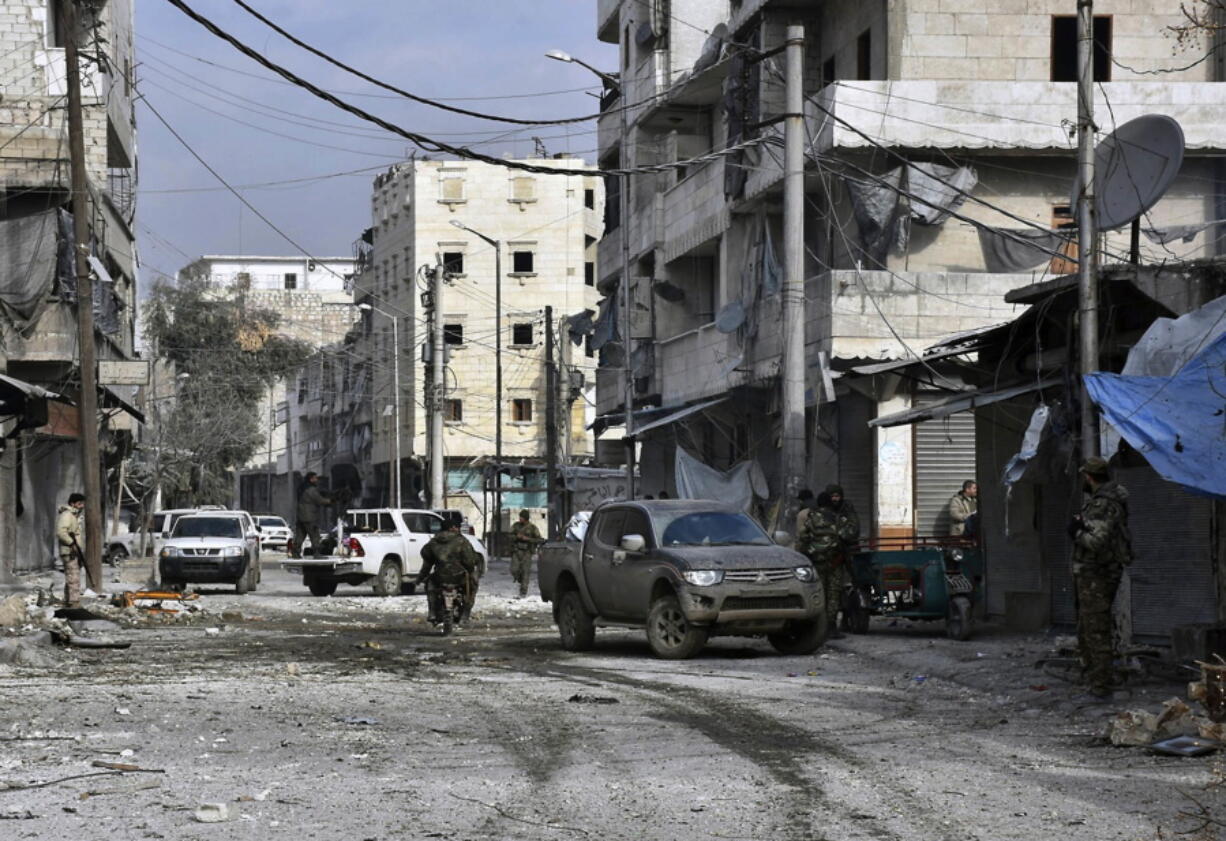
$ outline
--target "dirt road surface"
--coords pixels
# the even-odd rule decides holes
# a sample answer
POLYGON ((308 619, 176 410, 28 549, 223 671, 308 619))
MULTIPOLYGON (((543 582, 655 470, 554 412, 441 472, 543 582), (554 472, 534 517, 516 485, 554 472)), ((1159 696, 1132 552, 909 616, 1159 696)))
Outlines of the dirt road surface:
POLYGON ((55 666, 0 668, 0 830, 2 838, 247 839, 797 839, 1151 839, 1191 825, 1177 816, 1210 779, 1214 758, 1176 759, 1106 745, 1099 737, 1105 716, 1122 705, 1153 708, 1180 687, 1150 684, 1110 708, 1078 707, 1073 690, 1032 669, 1051 641, 985 630, 966 644, 945 639, 941 626, 876 623, 869 635, 830 642, 817 656, 781 657, 759 640, 717 639, 696 659, 676 664, 653 659, 640 632, 602 629, 595 651, 579 655, 561 651, 549 610, 539 599, 514 600, 505 564, 496 564, 484 583, 473 627, 445 639, 424 623, 424 597, 376 598, 366 589, 342 587, 334 598, 313 598, 269 558, 258 594, 204 590, 205 613, 193 621, 105 630, 105 636, 133 644, 120 651, 52 650, 55 666), (225 804, 227 821, 203 824, 195 813, 205 803, 225 804))

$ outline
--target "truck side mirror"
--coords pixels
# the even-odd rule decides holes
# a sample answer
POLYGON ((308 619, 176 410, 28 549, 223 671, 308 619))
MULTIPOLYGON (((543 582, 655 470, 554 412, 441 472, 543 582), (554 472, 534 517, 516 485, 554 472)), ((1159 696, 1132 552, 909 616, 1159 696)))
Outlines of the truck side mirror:
POLYGON ((776 531, 773 535, 774 542, 779 545, 787 546, 792 544, 793 540, 792 535, 785 531, 776 531))
POLYGON ((645 538, 641 535, 635 534, 630 534, 622 536, 620 544, 622 549, 628 552, 638 553, 643 551, 646 546, 645 538))

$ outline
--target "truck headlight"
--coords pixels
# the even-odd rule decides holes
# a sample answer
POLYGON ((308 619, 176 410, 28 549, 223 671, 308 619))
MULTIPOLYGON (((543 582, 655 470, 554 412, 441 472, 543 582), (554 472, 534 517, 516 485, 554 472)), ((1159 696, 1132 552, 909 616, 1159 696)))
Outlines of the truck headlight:
POLYGON ((802 582, 812 582, 816 580, 816 573, 812 566, 807 565, 795 567, 793 570, 795 577, 802 582))
POLYGON ((954 548, 947 550, 946 555, 949 560, 958 563, 962 561, 964 557, 964 554, 962 550, 958 548, 954 548))
POLYGON ((683 577, 689 584, 697 586, 712 586, 718 584, 723 580, 724 574, 723 570, 691 570, 683 573, 683 577))
POLYGON ((220 554, 225 557, 236 557, 242 555, 242 549, 239 547, 223 547, 220 554))
POLYGON ((173 556, 171 550, 167 548, 163 548, 159 553, 159 557, 164 559, 173 556))

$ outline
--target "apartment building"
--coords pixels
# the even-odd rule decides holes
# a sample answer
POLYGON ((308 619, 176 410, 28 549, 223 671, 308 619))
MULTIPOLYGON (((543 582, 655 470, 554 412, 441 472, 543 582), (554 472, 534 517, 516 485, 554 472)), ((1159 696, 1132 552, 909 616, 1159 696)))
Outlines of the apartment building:
MULTIPOLYGON (((126 360, 134 356, 136 299, 136 238, 133 230, 137 155, 133 97, 133 12, 131 0, 110 0, 78 7, 82 18, 79 32, 67 33, 58 23, 60 0, 6 0, 0 3, 0 326, 0 373, 75 399, 77 368, 76 280, 70 263, 58 257, 71 254, 73 224, 70 189, 64 44, 74 37, 81 53, 86 171, 89 193, 96 342, 100 361, 126 360)), ((81 485, 78 442, 81 423, 100 423, 104 477, 110 475, 132 446, 136 411, 119 388, 100 388, 100 418, 80 419, 75 405, 52 401, 45 421, 17 434, 0 457, 0 572, 44 569, 53 563, 52 526, 56 506, 81 485)), ((12 432, 16 419, 5 419, 4 433, 12 432)))
MULTIPOLYGON (((447 276, 440 309, 448 355, 443 410, 448 506, 465 509, 475 521, 484 517, 486 477, 495 453, 497 392, 495 387, 496 335, 501 334, 503 378, 502 411, 503 454, 509 471, 503 483, 526 489, 504 495, 504 507, 545 504, 543 469, 546 453, 546 306, 553 307, 556 357, 561 368, 557 406, 563 461, 582 462, 594 454, 585 401, 594 401, 594 354, 586 343, 577 347, 567 337, 566 318, 596 310, 596 244, 602 232, 603 185, 594 167, 591 175, 533 173, 479 162, 416 159, 394 166, 373 181, 372 227, 359 242, 364 267, 356 282, 357 299, 363 307, 361 355, 369 359, 370 472, 360 492, 368 502, 390 503, 396 435, 400 435, 402 501, 423 503, 428 431, 426 404, 428 369, 422 362, 434 302, 423 297, 430 287, 422 268, 444 264, 447 276), (399 402, 393 379, 399 355, 399 402), (490 240, 500 243, 501 263, 490 240), (495 304, 501 286, 501 311, 495 304)), ((580 159, 563 156, 523 161, 540 168, 589 169, 580 159)))
MULTIPOLYGON (((1026 305, 1005 300, 1006 292, 1069 271, 1076 245, 1058 238, 1047 248, 1009 256, 1018 233, 1041 238, 1070 224, 1075 152, 1075 9, 1069 3, 1010 0, 986 5, 937 0, 888 3, 676 0, 653 2, 597 2, 597 36, 619 46, 619 90, 607 95, 598 138, 602 168, 683 161, 755 137, 762 142, 739 153, 628 179, 629 216, 620 219, 611 179, 608 230, 599 245, 599 290, 612 301, 624 276, 632 286, 631 332, 636 414, 652 427, 640 436, 641 492, 672 491, 676 447, 719 469, 752 458, 762 466, 773 498, 780 494, 780 285, 783 259, 782 164, 783 58, 778 54, 788 23, 804 24, 806 202, 804 215, 807 480, 815 489, 838 480, 859 509, 867 532, 888 536, 940 532, 945 502, 975 470, 975 423, 969 413, 907 427, 869 427, 870 421, 972 386, 939 365, 904 365, 940 338, 1012 320, 1026 305), (622 237, 629 239, 630 264, 622 271, 622 237), (854 367, 874 376, 843 377, 854 367)), ((1095 108, 1102 133, 1145 113, 1168 114, 1181 123, 1188 150, 1179 179, 1146 218, 1139 260, 1187 259, 1219 253, 1216 227, 1204 224, 1223 217, 1218 135, 1212 128, 1226 93, 1216 61, 1184 62, 1163 31, 1180 13, 1122 0, 1096 1, 1095 108)), ((617 353, 597 371, 600 426, 617 424, 623 407, 623 371, 617 353)), ((1128 259, 1127 230, 1105 235, 1106 260, 1128 259)))

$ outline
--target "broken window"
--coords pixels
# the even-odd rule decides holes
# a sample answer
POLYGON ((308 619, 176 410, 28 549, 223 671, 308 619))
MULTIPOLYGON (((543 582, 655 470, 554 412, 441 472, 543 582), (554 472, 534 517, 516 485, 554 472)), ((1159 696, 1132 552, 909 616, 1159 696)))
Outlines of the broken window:
MULTIPOLYGON (((1077 48, 1078 44, 1078 17, 1058 15, 1052 17, 1051 42, 1051 82, 1076 82, 1078 78, 1077 48)), ((1096 16, 1093 20, 1093 82, 1111 81, 1112 18, 1108 16, 1096 16)))
POLYGON ((452 345, 462 345, 464 342, 464 325, 461 323, 453 323, 449 324, 444 324, 443 332, 444 336, 444 343, 452 345))
POLYGON ((518 250, 513 252, 512 256, 513 260, 513 266, 512 271, 516 274, 530 274, 534 272, 534 252, 526 250, 518 250))
POLYGON ((857 38, 857 80, 872 80, 872 44, 871 29, 867 29, 857 38))
POLYGON ((461 252, 443 252, 442 257, 444 269, 448 274, 460 275, 464 275, 464 254, 461 252))
POLYGON ((836 82, 836 59, 832 56, 822 64, 821 73, 821 86, 824 87, 836 82))
POLYGON ((533 339, 534 327, 532 323, 520 323, 513 325, 512 333, 512 345, 521 346, 533 345, 533 339))
POLYGON ((517 398, 512 400, 512 421, 519 423, 532 422, 532 400, 527 398, 517 398))
POLYGON ((458 399, 445 399, 443 408, 444 420, 446 422, 459 423, 463 421, 463 409, 462 400, 458 399))
POLYGON ((584 275, 585 285, 590 286, 595 286, 595 263, 592 261, 586 261, 584 267, 585 274, 584 275))
POLYGON ((586 208, 591 209, 595 208, 595 189, 584 189, 584 203, 586 208))

